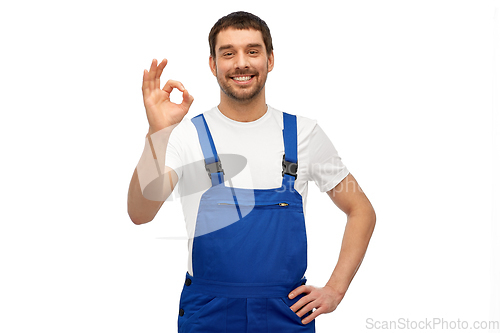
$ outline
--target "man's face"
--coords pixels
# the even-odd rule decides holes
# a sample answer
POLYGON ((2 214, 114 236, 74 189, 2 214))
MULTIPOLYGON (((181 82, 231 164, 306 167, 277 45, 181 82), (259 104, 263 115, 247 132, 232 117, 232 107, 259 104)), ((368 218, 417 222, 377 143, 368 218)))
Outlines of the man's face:
POLYGON ((273 69, 274 61, 274 56, 272 52, 270 56, 267 55, 263 38, 261 32, 253 29, 238 30, 233 28, 229 28, 220 32, 217 36, 215 50, 215 60, 210 56, 210 65, 212 72, 216 77, 222 91, 231 99, 244 102, 249 101, 256 97, 262 90, 265 84, 267 77, 267 73, 273 69))

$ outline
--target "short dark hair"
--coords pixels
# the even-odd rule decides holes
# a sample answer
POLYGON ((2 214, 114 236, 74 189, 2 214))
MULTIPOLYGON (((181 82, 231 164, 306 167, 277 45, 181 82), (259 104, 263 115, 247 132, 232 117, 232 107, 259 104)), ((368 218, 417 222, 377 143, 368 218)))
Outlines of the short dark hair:
POLYGON ((210 54, 215 60, 215 48, 217 35, 221 31, 231 27, 239 30, 248 29, 254 29, 260 31, 262 34, 266 49, 267 55, 269 56, 273 50, 271 34, 266 22, 255 15, 244 11, 238 11, 227 15, 219 19, 212 28, 208 37, 210 49, 210 54))

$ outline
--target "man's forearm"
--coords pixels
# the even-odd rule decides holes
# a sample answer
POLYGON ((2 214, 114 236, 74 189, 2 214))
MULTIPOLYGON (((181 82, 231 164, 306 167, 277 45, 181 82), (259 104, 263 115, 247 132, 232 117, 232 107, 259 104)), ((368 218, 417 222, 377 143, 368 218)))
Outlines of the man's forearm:
POLYGON ((338 261, 336 266, 326 286, 330 287, 335 290, 338 294, 343 296, 346 292, 362 261, 375 226, 375 212, 371 206, 362 210, 351 213, 348 217, 338 261))
MULTIPOLYGON (((174 127, 172 126, 153 133, 151 129, 148 132, 145 139, 145 147, 137 166, 137 171, 141 189, 143 195, 145 187, 164 173, 166 154, 166 149, 170 135, 174 127)), ((161 199, 161 193, 157 193, 158 197, 150 199, 159 200, 161 199)))
POLYGON ((173 187, 172 174, 165 171, 165 158, 168 141, 172 128, 167 128, 154 133, 150 130, 146 136, 144 150, 142 155, 135 170, 129 186, 128 199, 128 213, 134 223, 141 224, 150 221, 156 214, 162 204, 170 194, 173 187), (169 186, 164 186, 165 176, 168 176, 169 186))

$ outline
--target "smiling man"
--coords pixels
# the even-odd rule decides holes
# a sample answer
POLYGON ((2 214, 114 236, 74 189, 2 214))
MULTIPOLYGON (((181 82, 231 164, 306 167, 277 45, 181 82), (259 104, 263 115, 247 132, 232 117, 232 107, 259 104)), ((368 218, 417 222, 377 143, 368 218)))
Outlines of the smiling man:
POLYGON ((210 56, 210 65, 212 72, 217 78, 222 93, 237 103, 248 102, 259 96, 261 101, 264 97, 262 93, 267 77, 267 73, 272 70, 274 63, 274 56, 272 51, 268 54, 265 47, 261 32, 253 29, 241 30, 230 27, 218 33, 218 39, 219 43, 215 52, 210 56), (241 62, 235 67, 235 62, 241 62))
MULTIPOLYGON (((160 76, 167 63, 165 58, 159 65, 154 59, 149 71, 144 70, 143 95, 149 126, 145 148, 130 183, 128 199, 128 212, 135 225, 150 222, 177 185, 179 189, 188 235, 188 267, 179 304, 178 332, 288 332, 315 332, 315 317, 334 311, 344 296, 364 256, 375 225, 375 214, 372 206, 354 178, 341 161, 335 148, 315 120, 280 111, 266 104, 265 83, 274 66, 274 56, 271 35, 267 24, 255 15, 244 12, 236 12, 219 19, 209 34, 210 68, 220 87, 220 102, 218 106, 189 119, 184 119, 194 99, 180 82, 170 80, 160 89, 160 76), (306 285, 305 273, 307 266, 307 241, 304 218, 309 180, 313 181, 348 217, 339 258, 332 275, 323 288, 306 285), (236 153, 246 159, 247 165, 241 172, 224 157, 236 153), (169 99, 174 88, 183 92, 182 104, 174 104, 169 99), (160 185, 152 195, 150 185, 157 179, 160 185)), ((325 256, 326 262, 333 263, 329 256, 325 256)), ((325 252, 331 249, 325 243, 325 252)))
POLYGON ((209 36, 211 54, 209 60, 211 71, 217 78, 221 91, 221 102, 218 108, 224 114, 232 119, 247 122, 260 118, 268 110, 265 101, 265 84, 268 72, 272 71, 274 64, 274 57, 270 33, 266 35, 268 39, 267 44, 263 38, 263 33, 256 29, 239 29, 231 25, 226 21, 227 28, 222 21, 220 25, 215 25, 209 36))

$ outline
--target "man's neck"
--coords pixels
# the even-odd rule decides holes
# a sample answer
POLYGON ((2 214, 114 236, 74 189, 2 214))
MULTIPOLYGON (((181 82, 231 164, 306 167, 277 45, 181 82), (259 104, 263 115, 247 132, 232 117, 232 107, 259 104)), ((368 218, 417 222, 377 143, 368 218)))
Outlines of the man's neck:
POLYGON ((254 99, 250 101, 244 102, 234 100, 228 97, 221 91, 221 101, 218 107, 219 111, 227 117, 233 120, 241 122, 249 122, 254 121, 258 119, 264 115, 267 111, 267 105, 265 101, 265 94, 260 94, 254 99))

